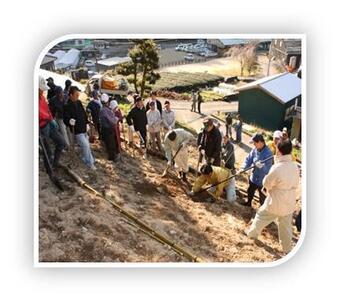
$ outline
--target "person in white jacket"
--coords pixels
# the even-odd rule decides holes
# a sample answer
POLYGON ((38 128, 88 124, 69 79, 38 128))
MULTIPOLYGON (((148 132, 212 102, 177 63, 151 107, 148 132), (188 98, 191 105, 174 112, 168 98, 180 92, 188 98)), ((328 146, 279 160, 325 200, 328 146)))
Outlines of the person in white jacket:
POLYGON ((164 108, 162 116, 163 130, 164 135, 163 137, 170 131, 175 128, 175 114, 173 110, 171 110, 170 103, 169 101, 165 101, 164 106, 165 106, 165 110, 164 108))
POLYGON ((263 204, 259 209, 254 219, 250 228, 247 233, 248 237, 256 239, 263 229, 268 225, 274 221, 278 222, 279 239, 284 253, 288 253, 291 249, 292 231, 292 217, 296 204, 297 190, 299 183, 299 169, 296 163, 292 159, 291 153, 292 151, 292 145, 290 140, 281 140, 277 145, 277 154, 275 158, 275 163, 271 168, 269 172, 263 179, 263 186, 266 191, 267 196, 263 204))
POLYGON ((156 143, 159 151, 163 151, 162 150, 160 134, 162 119, 159 111, 156 107, 155 102, 150 102, 150 109, 146 112, 147 117, 148 131, 150 135, 150 140, 152 147, 153 150, 156 150, 156 143))
POLYGON ((190 133, 183 129, 175 129, 166 134, 164 141, 164 145, 165 155, 168 161, 168 165, 171 166, 175 163, 175 167, 179 173, 179 178, 186 182, 187 181, 186 174, 189 170, 188 163, 188 152, 187 145, 189 142, 194 140, 194 136, 190 133), (174 157, 177 151, 178 152, 175 158, 174 157))

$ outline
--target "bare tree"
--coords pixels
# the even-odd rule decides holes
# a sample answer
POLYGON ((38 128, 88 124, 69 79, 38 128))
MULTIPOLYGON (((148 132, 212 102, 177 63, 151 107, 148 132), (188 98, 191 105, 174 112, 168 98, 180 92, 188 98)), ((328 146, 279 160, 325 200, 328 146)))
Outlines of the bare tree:
POLYGON ((240 75, 243 76, 244 74, 244 70, 245 70, 250 74, 258 69, 259 65, 257 61, 257 57, 256 52, 257 43, 253 42, 255 43, 251 43, 241 46, 242 45, 232 46, 226 54, 232 57, 238 61, 240 65, 240 75))

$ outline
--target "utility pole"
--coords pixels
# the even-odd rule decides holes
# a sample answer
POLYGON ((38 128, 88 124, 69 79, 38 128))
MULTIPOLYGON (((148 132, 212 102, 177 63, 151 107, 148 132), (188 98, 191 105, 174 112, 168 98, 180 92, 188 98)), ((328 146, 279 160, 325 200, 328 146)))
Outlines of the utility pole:
POLYGON ((268 56, 268 65, 267 72, 267 76, 269 76, 270 70, 270 66, 272 58, 271 54, 272 50, 271 51, 272 47, 273 39, 270 44, 268 56))

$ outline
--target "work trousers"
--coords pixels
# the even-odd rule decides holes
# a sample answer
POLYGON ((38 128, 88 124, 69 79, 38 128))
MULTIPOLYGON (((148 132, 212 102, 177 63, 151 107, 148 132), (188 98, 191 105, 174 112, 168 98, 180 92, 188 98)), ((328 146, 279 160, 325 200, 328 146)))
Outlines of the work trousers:
POLYGON ((276 221, 278 225, 279 239, 283 250, 286 254, 291 250, 292 230, 292 214, 284 216, 278 216, 260 208, 257 213, 255 217, 247 234, 251 238, 257 238, 265 227, 271 223, 276 221))
POLYGON ((117 153, 116 140, 114 128, 113 127, 111 128, 102 128, 101 131, 103 139, 105 143, 106 148, 108 155, 108 160, 112 160, 111 161, 115 160, 117 153))
POLYGON ((76 140, 81 149, 81 154, 83 162, 89 167, 91 167, 93 166, 95 161, 90 147, 89 138, 87 134, 85 133, 79 133, 81 134, 76 134, 75 137, 76 140))
POLYGON ((56 119, 57 122, 59 127, 60 132, 63 137, 67 147, 69 148, 70 146, 70 140, 68 135, 66 126, 63 120, 64 119, 56 119))
POLYGON ((53 166, 57 166, 59 162, 61 155, 62 152, 66 145, 65 141, 59 130, 57 123, 54 120, 50 122, 43 128, 39 130, 42 135, 43 140, 50 162, 52 158, 50 146, 50 140, 52 140, 55 145, 55 147, 53 159, 53 166))
POLYGON ((161 141, 160 132, 150 132, 150 137, 152 150, 156 151, 156 144, 157 146, 160 152, 161 151, 162 151, 161 141))
POLYGON ((247 201, 249 206, 251 206, 252 201, 255 194, 256 189, 257 190, 259 194, 259 199, 261 206, 264 202, 266 197, 261 190, 262 190, 262 186, 259 186, 254 183, 249 179, 249 186, 247 190, 248 201, 247 199, 247 201))

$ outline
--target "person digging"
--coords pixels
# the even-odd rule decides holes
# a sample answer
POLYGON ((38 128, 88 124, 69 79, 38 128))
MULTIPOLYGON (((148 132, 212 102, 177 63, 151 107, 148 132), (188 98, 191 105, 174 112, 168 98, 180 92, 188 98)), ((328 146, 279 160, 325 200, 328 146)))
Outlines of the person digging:
POLYGON ((189 170, 188 161, 188 153, 187 144, 192 140, 194 140, 194 136, 190 133, 183 129, 174 129, 165 136, 164 143, 165 156, 166 156, 168 163, 168 167, 172 166, 174 160, 174 165, 179 174, 178 177, 187 183, 186 175, 189 170))
POLYGON ((202 191, 202 187, 206 184, 213 185, 217 185, 207 190, 209 191, 216 200, 220 201, 220 197, 221 197, 225 189, 227 189, 229 182, 227 179, 232 175, 230 170, 225 168, 209 165, 211 164, 203 164, 200 170, 201 175, 196 179, 191 191, 189 192, 189 196, 194 196, 198 194, 198 193, 202 191))

